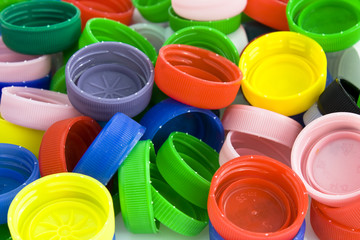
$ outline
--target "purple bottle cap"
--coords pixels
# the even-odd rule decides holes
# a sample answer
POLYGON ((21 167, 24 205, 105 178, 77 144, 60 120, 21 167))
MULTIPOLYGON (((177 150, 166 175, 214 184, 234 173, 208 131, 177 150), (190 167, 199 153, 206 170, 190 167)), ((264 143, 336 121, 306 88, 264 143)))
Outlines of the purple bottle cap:
POLYGON ((114 99, 115 98, 122 98, 134 94, 143 88, 144 84, 135 72, 128 68, 117 64, 101 64, 88 69, 81 75, 77 83, 78 88, 79 88, 85 92, 97 97, 104 98, 114 99))
POLYGON ((78 111, 98 121, 108 121, 115 113, 120 112, 125 114, 132 118, 144 110, 150 101, 154 79, 154 68, 152 63, 146 55, 138 49, 130 45, 118 42, 101 42, 89 45, 77 51, 67 62, 65 71, 68 96, 71 103, 78 111))

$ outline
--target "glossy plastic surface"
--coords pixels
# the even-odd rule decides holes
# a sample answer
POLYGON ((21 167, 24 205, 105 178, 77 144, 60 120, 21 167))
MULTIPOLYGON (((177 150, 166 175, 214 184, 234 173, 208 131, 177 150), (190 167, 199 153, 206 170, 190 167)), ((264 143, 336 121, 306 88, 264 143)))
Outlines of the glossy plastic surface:
MULTIPOLYGON (((213 177, 211 184, 208 202, 209 217, 214 227, 224 239, 263 239, 267 237, 274 239, 290 239, 294 238, 299 230, 302 223, 303 223, 308 206, 308 198, 305 187, 300 178, 287 166, 273 159, 263 156, 249 155, 234 159, 226 163, 219 168, 213 177), (219 206, 221 197, 234 182, 244 179, 250 178, 258 178, 262 180, 269 181, 279 187, 287 197, 290 205, 291 215, 289 225, 283 229, 275 232, 270 231, 262 232, 249 231, 238 226, 232 221, 224 216, 224 212, 220 209, 224 209, 224 206, 219 206)), ((251 197, 251 190, 245 194, 245 200, 251 197)), ((241 194, 239 200, 240 208, 241 206, 241 194)))
POLYGON ((213 21, 226 19, 232 17, 241 13, 244 9, 247 4, 247 0, 199 0, 195 1, 189 0, 172 0, 171 2, 174 10, 178 15, 184 18, 199 21, 213 21))
POLYGON ((222 145, 224 140, 224 130, 220 120, 214 113, 209 110, 197 108, 180 103, 172 99, 166 99, 151 108, 143 117, 139 123, 146 127, 146 130, 142 139, 151 139, 155 145, 155 149, 158 150, 172 132, 177 131, 187 133, 200 139, 206 143, 217 151, 220 151, 222 145))
POLYGON ((360 193, 358 177, 358 161, 354 161, 354 156, 356 156, 358 141, 360 116, 353 113, 340 112, 325 115, 316 119, 306 126, 299 134, 294 143, 291 155, 291 165, 294 171, 299 175, 311 197, 316 200, 329 206, 336 207, 340 207, 357 201, 360 197, 360 193), (322 191, 312 184, 307 173, 310 171, 315 171, 321 188, 325 188, 327 192, 322 191), (309 158, 312 151, 312 159, 319 163, 312 165, 309 158), (334 175, 326 177, 326 183, 323 174, 325 173, 334 175), (324 160, 322 154, 332 158, 324 160), (347 137, 343 139, 339 136, 355 136, 356 137, 347 137), (321 144, 322 141, 325 145, 321 144))
POLYGON ((242 74, 239 68, 231 61, 208 50, 193 46, 178 44, 172 44, 161 47, 155 67, 155 82, 161 91, 170 97, 182 103, 200 108, 211 109, 219 109, 230 105, 234 100, 239 89, 242 78, 242 74))
POLYGON ((264 35, 256 39, 246 47, 241 56, 239 66, 244 75, 242 85, 242 90, 246 99, 254 106, 263 108, 289 116, 293 116, 306 111, 314 103, 325 88, 326 80, 326 57, 324 52, 320 45, 310 38, 297 33, 281 31, 264 35))
POLYGON ((290 30, 303 34, 317 41, 326 52, 331 52, 343 50, 350 47, 360 40, 360 0, 320 0, 316 1, 308 0, 289 0, 286 9, 286 13, 290 30))
POLYGON ((25 1, 10 6, 2 11, 0 15, 1 32, 4 43, 12 50, 25 54, 32 54, 36 55, 45 54, 50 54, 60 52, 72 46, 78 39, 81 33, 81 29, 80 10, 73 5, 62 1, 25 1))
POLYGON ((73 172, 85 174, 98 180, 106 186, 112 177, 116 172, 121 164, 145 132, 145 128, 124 114, 120 113, 116 113, 105 126, 90 145, 74 168, 73 172), (107 148, 105 159, 103 149, 107 148))
POLYGON ((100 0, 63 0, 73 4, 80 9, 81 15, 82 29, 86 25, 87 21, 93 18, 105 18, 114 20, 122 23, 128 25, 130 24, 134 11, 134 7, 131 0, 107 0, 106 3, 100 0))
POLYGON ((115 228, 113 205, 110 193, 101 183, 90 177, 84 175, 73 173, 60 173, 41 178, 25 187, 17 196, 10 206, 8 217, 8 223, 12 238, 13 240, 44 238, 62 238, 67 237, 81 239, 108 240, 113 239, 115 228))
POLYGON ((18 125, 39 130, 46 130, 54 123, 61 120, 73 117, 81 116, 81 113, 76 110, 71 104, 67 95, 49 90, 26 87, 10 87, 2 88, 1 105, 1 114, 4 119, 18 125), (19 111, 23 114, 19 115, 19 111))
POLYGON ((45 133, 43 137, 39 152, 39 163, 41 176, 43 176, 63 172, 71 172, 75 166, 101 130, 100 125, 94 120, 86 116, 81 116, 79 117, 71 118, 59 121, 50 126, 45 133))
POLYGON ((20 190, 26 186, 40 177, 39 171, 39 167, 38 162, 34 154, 28 150, 22 147, 12 144, 0 143, 0 224, 6 224, 7 220, 8 210, 11 203, 20 190))
POLYGON ((108 121, 116 112, 121 112, 131 117, 135 116, 144 110, 150 101, 152 89, 154 81, 154 71, 152 63, 146 55, 136 48, 127 44, 118 42, 100 42, 83 48, 76 52, 67 62, 65 71, 66 77, 66 83, 69 99, 74 106, 76 108, 85 115, 89 116, 98 121, 108 121))

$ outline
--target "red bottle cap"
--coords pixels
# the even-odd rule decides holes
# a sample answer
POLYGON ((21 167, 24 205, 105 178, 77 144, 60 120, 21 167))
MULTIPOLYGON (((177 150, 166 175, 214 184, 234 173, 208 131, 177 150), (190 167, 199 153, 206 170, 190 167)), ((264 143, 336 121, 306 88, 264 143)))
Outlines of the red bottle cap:
POLYGON ((231 222, 243 229, 254 232, 274 232, 285 228, 289 225, 291 218, 291 212, 289 200, 281 188, 277 185, 269 181, 259 178, 249 178, 238 180, 229 185, 220 196, 219 201, 219 208, 231 222))
POLYGON ((268 239, 277 240, 286 240, 293 239, 299 230, 307 212, 308 204, 308 196, 304 184, 291 168, 276 160, 265 156, 249 155, 245 155, 234 159, 222 165, 217 171, 212 179, 208 200, 208 212, 210 220, 214 227, 224 239, 241 240, 239 239, 258 240, 268 239), (259 217, 254 221, 253 215, 257 213, 259 217), (270 214, 275 208, 277 213, 270 214), (273 208, 269 210, 269 204, 273 208))

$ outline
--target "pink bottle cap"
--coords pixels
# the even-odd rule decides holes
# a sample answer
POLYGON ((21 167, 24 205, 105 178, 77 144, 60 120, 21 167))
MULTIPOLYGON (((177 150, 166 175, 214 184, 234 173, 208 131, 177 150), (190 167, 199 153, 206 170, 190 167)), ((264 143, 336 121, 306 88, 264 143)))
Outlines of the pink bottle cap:
POLYGON ((310 123, 303 129, 295 140, 291 154, 291 165, 293 169, 299 176, 302 180, 312 198, 326 205, 334 207, 341 207, 359 200, 360 198, 360 165, 357 159, 360 154, 360 116, 354 113, 340 112, 328 114, 316 119, 310 123))
POLYGON ((51 55, 26 55, 15 52, 8 48, 4 43, 0 34, 0 82, 18 82, 34 80, 42 78, 49 74, 51 67, 51 55))
POLYGON ((285 164, 290 165, 291 148, 264 138, 259 137, 255 135, 240 132, 232 131, 228 131, 225 141, 220 151, 219 156, 219 164, 222 165, 228 161, 237 157, 247 155, 256 155, 267 156, 277 160, 285 164))
POLYGON ((14 124, 33 129, 42 130, 46 130, 55 122, 69 118, 81 116, 81 113, 76 110, 71 104, 66 94, 47 90, 27 87, 10 87, 2 88, 1 104, 0 109, 2 117, 6 120, 14 124))
POLYGON ((172 0, 171 3, 174 10, 178 15, 184 18, 199 21, 212 21, 226 19, 232 17, 241 13, 245 8, 248 0, 195 0, 197 1, 189 0, 172 0))
POLYGON ((360 190, 360 181, 356 180, 360 178, 360 166, 359 162, 360 150, 360 134, 355 132, 342 131, 330 133, 330 134, 321 139, 314 145, 310 151, 306 167, 306 173, 309 178, 311 184, 318 190, 324 193, 333 194, 344 194, 354 192, 360 190))
POLYGON ((238 152, 236 154, 231 155, 231 158, 224 158, 227 154, 228 150, 224 149, 225 154, 221 154, 220 161, 220 165, 240 155, 240 153, 247 155, 257 153, 274 158, 290 166, 290 152, 294 142, 302 127, 298 122, 288 117, 272 111, 252 106, 236 104, 235 105, 231 105, 225 110, 222 120, 225 131, 232 131, 245 134, 243 140, 235 140, 236 134, 234 134, 227 138, 228 141, 223 148, 231 148, 231 140, 234 140, 233 148, 240 150, 232 150, 233 153, 238 152), (252 149, 249 152, 244 149, 252 149), (278 152, 280 149, 281 153, 278 152))

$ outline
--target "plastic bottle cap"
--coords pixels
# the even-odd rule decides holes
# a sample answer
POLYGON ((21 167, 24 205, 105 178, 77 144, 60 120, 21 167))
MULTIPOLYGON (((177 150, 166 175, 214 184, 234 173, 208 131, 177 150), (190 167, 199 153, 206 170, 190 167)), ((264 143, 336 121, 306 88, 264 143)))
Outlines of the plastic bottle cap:
POLYGON ((73 5, 62 1, 52 1, 46 0, 44 1, 27 1, 14 4, 1 11, 0 16, 1 32, 4 43, 11 49, 19 53, 36 55, 57 53, 69 48, 77 41, 81 33, 81 29, 80 10, 73 5))
MULTIPOLYGON (((224 239, 231 239, 238 240, 242 239, 257 240, 269 238, 279 240, 291 239, 295 237, 301 226, 304 220, 308 206, 308 198, 305 187, 300 178, 287 166, 269 157, 253 155, 249 155, 236 158, 226 163, 219 168, 212 179, 208 200, 208 208, 209 218, 215 228, 224 239), (284 209, 290 209, 289 213, 283 210, 285 216, 283 221, 278 221, 278 228, 284 227, 284 228, 277 231, 267 231, 260 227, 262 232, 250 231, 246 229, 242 228, 245 223, 239 227, 226 217, 226 212, 231 210, 219 205, 223 200, 223 204, 228 197, 230 201, 242 201, 243 196, 237 194, 233 197, 229 198, 231 191, 226 190, 234 183, 233 188, 237 187, 236 181, 251 178, 260 179, 261 185, 259 193, 265 189, 272 190, 261 193, 270 202, 274 203, 274 193, 278 192, 277 189, 281 192, 277 199, 281 199, 280 202, 288 202, 290 208, 284 207, 284 209), (287 214, 291 215, 289 224, 285 227, 287 221, 287 214), (272 186, 268 185, 267 182, 271 182, 272 186)), ((242 206, 235 206, 232 209, 242 210, 242 206)), ((248 195, 252 194, 250 190, 248 195)), ((230 214, 236 214, 235 211, 230 214)), ((254 199, 250 196, 247 198, 254 199)), ((277 204, 282 205, 279 201, 277 204)), ((251 210, 250 214, 254 213, 251 210)), ((271 227, 270 225, 265 227, 271 227)))
POLYGON ((302 129, 301 125, 294 120, 281 114, 264 109, 252 106, 238 104, 234 104, 227 107, 223 115, 222 120, 225 130, 235 131, 255 135, 259 137, 265 138, 291 148, 298 134, 302 129))
POLYGON ((359 101, 359 97, 360 91, 355 85, 348 81, 344 79, 337 78, 328 85, 319 97, 318 101, 307 110, 303 116, 304 123, 307 125, 313 120, 322 116, 329 113, 336 112, 350 112, 360 114, 359 101))
POLYGON ((111 19, 122 23, 128 25, 130 24, 134 11, 134 7, 131 0, 108 0, 104 2, 100 0, 63 0, 73 4, 80 9, 81 13, 82 30, 87 22, 89 20, 93 18, 102 18, 111 19))
POLYGON ((34 80, 40 79, 44 77, 49 74, 51 66, 51 57, 48 55, 35 56, 31 55, 26 55, 15 52, 8 48, 4 43, 0 34, 0 82, 18 82, 34 80))
POLYGON ((155 164, 150 164, 151 182, 151 191, 153 199, 153 205, 155 217, 157 219, 163 224, 175 232, 179 233, 186 236, 194 236, 200 233, 208 224, 208 220, 207 211, 192 204, 183 198, 173 189, 168 185, 159 172, 155 164))
MULTIPOLYGON (((210 240, 224 240, 218 233, 214 228, 211 222, 209 222, 209 234, 210 240)), ((294 240, 304 240, 305 233, 306 229, 306 221, 304 220, 297 234, 293 239, 294 240)))
POLYGON ((150 109, 139 122, 146 128, 143 139, 151 139, 155 145, 155 149, 158 150, 166 140, 171 133, 175 131, 184 132, 189 134, 201 140, 206 143, 214 149, 219 152, 224 140, 224 130, 220 120, 214 113, 206 109, 202 109, 186 105, 169 98, 160 102, 150 109))
POLYGON ((155 64, 157 56, 157 53, 153 45, 143 36, 128 26, 114 20, 103 18, 91 18, 87 23, 79 39, 78 46, 79 49, 91 44, 105 41, 120 42, 131 45, 146 54, 153 64, 155 64))
POLYGON ((240 69, 231 61, 215 53, 205 49, 187 45, 180 45, 171 44, 161 48, 159 54, 155 67, 155 81, 160 90, 170 97, 182 103, 200 108, 211 109, 219 109, 228 106, 233 102, 240 87, 242 76, 240 69))
POLYGON ((250 21, 242 23, 242 26, 244 26, 249 42, 250 42, 263 35, 273 32, 277 31, 276 30, 267 26, 264 25, 259 22, 255 21, 251 20, 253 21, 250 21))
POLYGON ((325 88, 326 80, 326 56, 320 45, 310 38, 300 34, 292 32, 274 32, 262 36, 256 39, 246 47, 241 56, 239 66, 244 75, 242 86, 242 90, 245 97, 251 105, 258 107, 263 108, 289 116, 293 116, 306 111, 314 103, 325 88))
POLYGON ((360 1, 358 0, 351 1, 347 0, 323 0, 319 1, 307 0, 290 0, 287 5, 286 12, 289 25, 291 31, 295 31, 310 37, 318 42, 323 47, 324 51, 329 52, 339 51, 347 48, 353 45, 360 40, 360 1))
POLYGON ((12 240, 11 235, 8 228, 7 224, 1 224, 0 227, 0 236, 2 236, 2 239, 5 240, 12 240))
POLYGON ((3 118, 15 124, 26 127, 41 130, 46 130, 54 123, 61 120, 74 117, 81 116, 81 113, 76 110, 71 104, 67 95, 60 93, 42 89, 23 87, 15 87, 6 87, 2 89, 1 104, 1 113, 3 118), (20 111, 22 114, 18 115, 20 111))
POLYGON ((325 136, 315 143, 309 152, 306 168, 306 173, 309 178, 309 181, 320 191, 324 193, 337 195, 338 194, 345 194, 354 192, 360 190, 360 182, 356 180, 360 178, 360 165, 358 161, 358 157, 360 154, 360 134, 355 132, 343 131, 336 131, 325 136))
POLYGON ((322 113, 321 115, 319 108, 318 110, 318 105, 316 101, 304 114, 303 117, 303 121, 306 127, 306 125, 307 125, 314 120, 324 115, 322 113))
POLYGON ((183 28, 177 31, 173 34, 165 41, 164 45, 175 44, 182 44, 194 46, 209 50, 218 54, 228 59, 234 63, 234 64, 238 64, 239 60, 239 53, 236 48, 232 41, 223 33, 213 28, 202 26, 195 26, 183 28))
POLYGON ((311 202, 310 215, 310 219, 311 225, 318 238, 321 239, 344 240, 344 239, 349 240, 356 240, 360 238, 360 230, 356 229, 340 224, 335 220, 330 218, 323 213, 317 205, 317 201, 313 200, 311 202))
POLYGON ((343 54, 339 61, 338 71, 337 71, 335 75, 347 80, 356 86, 356 87, 360 89, 360 68, 357 67, 360 65, 360 41, 357 42, 357 43, 349 48, 345 49, 343 54))
POLYGON ((256 155, 267 156, 277 160, 289 166, 290 164, 291 148, 263 137, 259 137, 253 134, 246 133, 242 132, 233 131, 229 131, 226 136, 225 141, 220 151, 219 156, 219 160, 220 166, 227 162, 233 159, 241 156, 250 155, 256 155))
POLYGON ((0 99, 2 95, 2 88, 7 87, 15 86, 22 87, 26 87, 42 89, 49 89, 49 86, 51 82, 51 78, 50 74, 38 79, 26 81, 12 82, 0 82, 0 99))
POLYGON ((173 8, 171 6, 168 10, 169 16, 169 26, 170 26, 172 30, 177 31, 183 28, 191 26, 205 26, 217 29, 225 34, 229 34, 233 32, 238 29, 241 23, 241 14, 236 15, 232 17, 220 20, 212 21, 199 21, 183 18, 176 14, 173 8))
POLYGON ((167 37, 165 36, 166 32, 165 28, 156 24, 150 23, 136 23, 138 24, 133 24, 129 26, 129 27, 133 29, 144 37, 153 45, 156 50, 157 54, 163 45, 167 37))
POLYGON ((135 146, 118 170, 118 181, 121 209, 121 211, 125 226, 131 233, 157 233, 159 229, 159 221, 155 220, 152 202, 150 172, 150 164, 154 164, 156 157, 154 147, 150 139, 145 141, 139 141, 135 146))
POLYGON ((290 223, 291 215, 289 200, 281 188, 267 180, 256 178, 248 178, 238 180, 230 184, 221 194, 218 201, 219 208, 230 221, 239 227, 248 231, 265 233, 268 232, 275 232, 287 228, 290 223))
POLYGON ((58 69, 52 77, 51 80, 49 88, 49 90, 57 92, 65 93, 66 95, 67 91, 66 86, 65 67, 67 65, 64 65, 58 69))
POLYGON ((289 28, 286 16, 286 7, 288 0, 248 0, 244 13, 256 21, 275 29, 284 31, 289 29, 289 28))
POLYGON ((225 131, 233 131, 229 137, 228 135, 221 151, 219 162, 222 164, 240 155, 250 155, 256 153, 259 155, 265 155, 281 161, 285 164, 290 165, 290 154, 293 143, 296 137, 302 129, 302 126, 294 120, 285 116, 268 110, 246 105, 233 104, 226 109, 223 115, 222 121, 225 131), (262 148, 258 148, 259 144, 261 144, 262 148), (233 149, 238 153, 236 155, 233 149))
POLYGON ((151 22, 167 22, 169 17, 168 14, 168 10, 171 5, 171 0, 165 0, 149 1, 133 0, 132 2, 143 17, 147 20, 151 22))
POLYGON ((232 41, 236 48, 239 54, 240 53, 241 53, 248 44, 249 42, 247 35, 247 34, 243 25, 241 25, 238 29, 233 32, 229 34, 227 34, 227 37, 232 41))
POLYGON ((128 68, 124 66, 117 64, 102 64, 86 69, 79 78, 77 82, 77 87, 81 90, 91 95, 102 98, 120 98, 129 96, 139 91, 144 87, 139 76, 135 72, 128 68))
POLYGON ((359 202, 355 202, 342 207, 332 207, 319 203, 321 202, 316 202, 316 205, 320 212, 321 212, 329 218, 342 225, 351 228, 355 229, 359 229, 360 227, 360 220, 359 222, 360 216, 360 204, 359 202))
POLYGON ((360 41, 350 47, 340 51, 332 52, 327 52, 326 54, 327 58, 328 68, 332 76, 345 79, 352 83, 358 88, 360 88, 360 78, 358 77, 360 74, 360 70, 358 67, 360 64, 360 41))
POLYGON ((319 110, 323 115, 334 112, 350 112, 360 114, 360 109, 357 103, 358 98, 360 94, 360 90, 354 85, 350 82, 345 79, 336 78, 335 80, 331 82, 329 86, 327 86, 323 92, 319 97, 317 103, 319 110))
POLYGON ((226 19, 240 14, 244 9, 247 4, 247 0, 199 0, 195 1, 189 0, 172 0, 172 6, 175 12, 180 16, 184 18, 199 21, 213 21, 226 19))
POLYGON ((100 125, 94 120, 86 116, 79 116, 81 117, 70 118, 56 122, 48 128, 43 137, 39 153, 39 163, 41 176, 43 176, 63 172, 71 172, 85 152, 99 133, 101 129, 100 125))
MULTIPOLYGON (((68 61, 65 68, 67 90, 70 101, 81 113, 99 121, 108 121, 116 112, 121 112, 131 117, 135 116, 144 110, 150 101, 152 89, 154 81, 154 71, 152 63, 146 55, 138 49, 130 45, 119 42, 99 42, 83 48, 76 52, 68 61)), ((89 24, 96 19, 92 19, 87 23, 89 24)))
POLYGON ((43 177, 22 189, 10 205, 8 216, 8 225, 13 239, 35 239, 41 236, 44 238, 70 238, 102 240, 109 240, 113 239, 115 228, 115 221, 112 198, 107 189, 98 181, 88 176, 74 173, 60 173, 43 177))
POLYGON ((0 130, 1 128, 0 141, 1 143, 5 143, 17 145, 25 148, 29 150, 37 157, 39 156, 39 150, 43 136, 45 132, 44 131, 27 128, 14 124, 5 120, 0 116, 0 130))
POLYGON ((204 142, 188 134, 180 132, 174 132, 169 135, 167 140, 163 143, 157 154, 156 163, 160 173, 169 185, 186 200, 199 207, 206 209, 207 207, 207 199, 210 186, 211 177, 219 167, 218 160, 218 153, 204 142))
POLYGON ((353 113, 339 112, 325 115, 316 119, 306 126, 298 135, 294 143, 291 154, 291 165, 293 170, 299 175, 311 197, 316 200, 329 206, 336 207, 344 206, 360 199, 360 193, 358 177, 353 178, 358 175, 358 163, 356 154, 359 150, 359 137, 354 135, 359 135, 360 125, 360 116, 353 113), (337 192, 337 194, 330 194, 326 192, 319 191, 309 180, 308 172, 313 174, 314 180, 320 187, 332 192, 337 192), (333 176, 324 176, 325 172, 333 176), (312 150, 311 160, 308 158, 312 150), (347 185, 344 189, 343 183, 347 185), (324 156, 328 156, 325 161, 324 156), (314 147, 317 143, 318 147, 314 147))
POLYGON ((107 184, 116 172, 121 164, 145 132, 145 128, 124 114, 120 113, 116 113, 107 123, 88 148, 74 168, 73 172, 85 174, 98 180, 105 185, 107 184), (104 149, 107 149, 106 154, 106 158, 104 158, 104 149))
POLYGON ((7 7, 13 4, 20 2, 27 1, 25 0, 3 0, 0 4, 0 11, 1 11, 7 7))
POLYGON ((7 223, 7 216, 9 207, 11 203, 20 190, 30 183, 34 181, 40 177, 39 171, 39 167, 38 162, 34 154, 33 154, 28 150, 22 147, 12 144, 0 143, 0 224, 3 224, 7 223))

